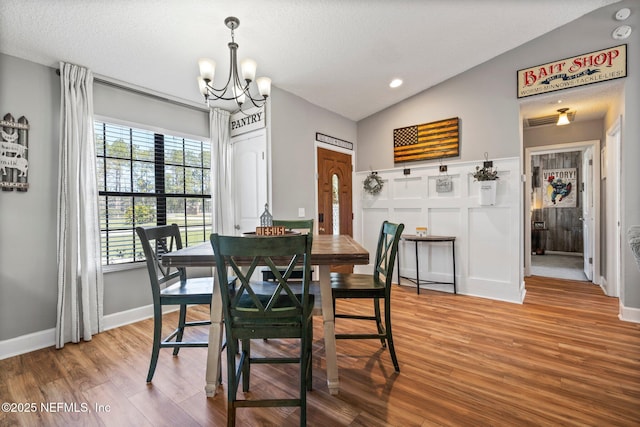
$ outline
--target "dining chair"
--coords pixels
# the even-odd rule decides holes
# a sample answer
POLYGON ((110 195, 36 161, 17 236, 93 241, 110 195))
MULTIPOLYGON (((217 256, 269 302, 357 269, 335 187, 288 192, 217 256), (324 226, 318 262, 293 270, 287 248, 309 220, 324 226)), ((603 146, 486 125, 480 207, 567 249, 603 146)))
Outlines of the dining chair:
MULTIPOLYGON (((284 226, 287 231, 297 231, 309 234, 313 234, 314 223, 313 219, 282 220, 277 219, 273 219, 272 224, 274 226, 284 226)), ((275 277, 269 268, 264 268, 262 271, 263 280, 275 281, 275 277)), ((298 268, 291 274, 291 279, 300 280, 302 276, 302 270, 298 268)), ((282 269, 280 269, 282 275, 282 269)), ((311 271, 313 272, 313 267, 311 271)))
POLYGON ((237 237, 212 234, 211 241, 216 261, 216 274, 220 283, 227 283, 229 271, 237 278, 236 288, 221 287, 224 320, 227 346, 227 390, 228 394, 227 409, 227 426, 235 426, 236 409, 242 407, 260 407, 297 406, 301 408, 300 425, 306 425, 306 392, 312 388, 311 363, 313 332, 312 312, 315 298, 309 291, 310 281, 310 262, 312 242, 312 234, 268 237, 237 237), (298 398, 237 399, 238 389, 241 379, 243 392, 249 392, 251 364, 278 364, 282 363, 299 363, 300 377, 298 398), (251 352, 251 339, 286 338, 300 339, 300 352, 294 357, 254 357, 251 352), (258 266, 267 266, 276 278, 275 282, 250 281, 258 266), (296 267, 303 267, 302 282, 291 283, 290 276, 296 267), (287 266, 282 274, 278 269, 281 265, 287 266), (238 350, 238 340, 242 346, 238 350))
POLYGON ((340 318, 376 321, 377 333, 361 333, 335 334, 336 339, 380 339, 382 346, 388 347, 396 373, 400 371, 394 347, 391 324, 391 306, 390 301, 393 272, 398 249, 398 244, 405 224, 396 224, 384 221, 381 227, 378 240, 373 274, 339 273, 330 273, 334 312, 334 318, 340 318), (336 300, 345 298, 366 299, 373 300, 374 315, 369 316, 344 313, 336 313, 336 300), (384 323, 381 317, 380 300, 384 300, 384 323))
MULTIPOLYGON (((161 226, 149 227, 136 227, 136 232, 139 237, 143 248, 151 286, 153 305, 154 321, 153 344, 150 364, 147 377, 147 382, 151 382, 156 368, 160 348, 173 348, 173 355, 177 356, 181 347, 207 347, 209 341, 183 341, 184 329, 188 327, 210 325, 211 321, 186 321, 188 305, 201 304, 211 304, 213 285, 213 277, 188 278, 184 268, 174 268, 161 266, 161 258, 163 254, 182 248, 182 241, 179 227, 175 224, 161 226), (180 305, 177 328, 163 339, 162 334, 162 307, 169 305, 180 305)), ((233 285, 234 277, 230 279, 233 285)))

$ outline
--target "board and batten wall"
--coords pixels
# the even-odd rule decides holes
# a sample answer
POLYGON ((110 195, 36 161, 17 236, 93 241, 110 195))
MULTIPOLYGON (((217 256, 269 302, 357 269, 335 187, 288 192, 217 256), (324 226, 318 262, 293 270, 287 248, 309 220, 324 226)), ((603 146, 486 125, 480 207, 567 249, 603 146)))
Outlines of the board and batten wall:
MULTIPOLYGON (((363 190, 363 183, 369 172, 358 172, 354 174, 353 190, 354 194, 354 237, 373 255, 376 250, 378 232, 384 220, 405 224, 404 234, 415 234, 415 227, 428 226, 428 234, 456 236, 455 255, 457 287, 458 293, 517 303, 522 303, 525 294, 520 251, 511 250, 519 245, 521 225, 521 190, 519 157, 492 160, 499 173, 496 202, 494 206, 480 206, 479 201, 479 183, 471 176, 481 161, 447 163, 448 173, 453 184, 451 193, 437 193, 436 180, 440 175, 439 164, 411 167, 409 175, 404 175, 403 168, 397 168, 377 171, 383 182, 383 188, 379 194, 371 195, 363 190)), ((447 243, 429 244, 420 243, 419 248, 420 279, 452 282, 452 262, 451 245, 447 243)), ((415 277, 416 272, 415 251, 413 242, 401 241, 399 251, 402 276, 415 277)), ((373 269, 371 265, 355 269, 369 272, 373 269)), ((410 281, 402 279, 402 285, 415 286, 410 281)), ((397 271, 394 271, 394 283, 397 283, 397 271)))

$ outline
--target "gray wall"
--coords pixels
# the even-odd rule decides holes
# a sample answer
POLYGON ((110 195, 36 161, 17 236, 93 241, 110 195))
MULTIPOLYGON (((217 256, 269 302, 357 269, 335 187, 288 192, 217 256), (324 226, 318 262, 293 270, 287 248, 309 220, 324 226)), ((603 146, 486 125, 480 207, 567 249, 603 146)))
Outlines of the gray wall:
MULTIPOLYGON (((616 11, 623 7, 630 7, 633 13, 625 23, 636 29, 625 42, 628 46, 628 77, 624 79, 624 88, 619 106, 614 106, 605 119, 604 127, 596 132, 599 140, 618 114, 624 114, 622 130, 623 140, 623 230, 640 223, 640 194, 637 190, 637 184, 640 180, 640 169, 637 165, 640 154, 640 96, 640 78, 637 72, 640 68, 639 44, 640 12, 637 1, 623 1, 600 9, 541 37, 491 60, 402 102, 358 122, 357 171, 393 168, 393 128, 430 122, 451 117, 461 117, 461 161, 482 160, 484 151, 492 158, 520 156, 523 151, 519 113, 520 104, 516 92, 516 71, 520 69, 617 45, 622 43, 611 38, 611 31, 620 24, 613 17, 616 11)), ((621 298, 622 305, 631 308, 640 308, 640 275, 629 249, 625 242, 623 276, 625 283, 621 298)), ((394 166, 406 167, 430 162, 413 162, 394 166)), ((512 248, 520 252, 524 248, 512 248)))
POLYGON ((24 115, 30 123, 28 156, 29 162, 28 178, 30 186, 27 192, 0 191, 0 341, 6 339, 54 327, 57 297, 56 230, 58 153, 60 88, 59 79, 53 69, 0 54, 0 116, 10 113, 17 119, 24 115))
POLYGON ((408 126, 432 122, 453 117, 460 117, 460 157, 454 160, 470 161, 483 158, 486 151, 491 158, 515 157, 519 155, 521 149, 517 143, 520 139, 519 123, 519 110, 515 101, 515 68, 511 59, 505 56, 501 56, 404 101, 358 122, 358 139, 356 171, 360 171, 415 166, 430 162, 409 162, 393 165, 393 129, 408 126))
POLYGON ((554 125, 529 128, 524 129, 523 136, 523 140, 525 148, 559 144, 574 142, 594 140, 601 140, 601 146, 605 146, 606 141, 604 123, 603 119, 591 120, 573 123, 567 126, 556 126, 554 125))
POLYGON ((273 213, 276 218, 298 218, 298 208, 305 208, 306 218, 315 218, 315 161, 315 134, 318 132, 351 142, 356 143, 357 131, 355 122, 327 110, 314 105, 288 92, 274 88, 271 103, 271 127, 273 207, 273 213))

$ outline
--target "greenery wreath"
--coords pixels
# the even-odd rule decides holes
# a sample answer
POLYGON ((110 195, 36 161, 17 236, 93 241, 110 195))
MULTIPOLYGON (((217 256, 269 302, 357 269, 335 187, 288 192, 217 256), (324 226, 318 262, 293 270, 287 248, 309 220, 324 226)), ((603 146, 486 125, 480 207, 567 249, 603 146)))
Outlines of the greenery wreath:
POLYGON ((382 190, 383 186, 383 182, 382 178, 378 176, 377 172, 371 172, 364 181, 364 190, 368 193, 373 195, 377 194, 382 190))

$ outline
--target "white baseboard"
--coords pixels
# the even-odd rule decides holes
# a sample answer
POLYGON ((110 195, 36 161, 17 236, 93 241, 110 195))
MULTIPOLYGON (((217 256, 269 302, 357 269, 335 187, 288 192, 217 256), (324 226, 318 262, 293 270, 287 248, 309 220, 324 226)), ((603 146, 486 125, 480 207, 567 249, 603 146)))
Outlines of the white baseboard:
POLYGON ((6 340, 0 341, 0 360, 26 353, 48 347, 55 345, 55 328, 49 329, 17 337, 6 340))
POLYGON ((620 302, 620 306, 619 319, 621 320, 630 322, 635 323, 640 323, 640 309, 638 308, 625 307, 620 302))
POLYGON ((583 253, 574 252, 556 251, 548 250, 544 252, 551 255, 562 255, 571 256, 582 257, 584 256, 583 253))
MULTIPOLYGON (((55 328, 45 330, 36 332, 13 338, 6 340, 0 341, 0 360, 34 351, 55 345, 55 328)), ((153 317, 153 305, 148 305, 129 310, 104 316, 104 330, 112 329, 146 319, 153 317)), ((167 306, 163 308, 163 313, 167 313, 178 309, 177 306, 167 306)))

